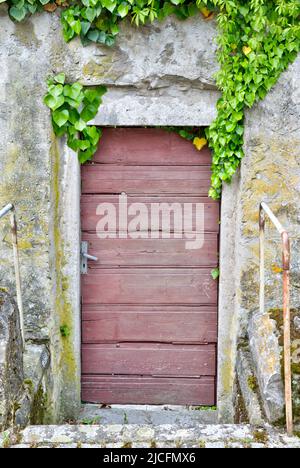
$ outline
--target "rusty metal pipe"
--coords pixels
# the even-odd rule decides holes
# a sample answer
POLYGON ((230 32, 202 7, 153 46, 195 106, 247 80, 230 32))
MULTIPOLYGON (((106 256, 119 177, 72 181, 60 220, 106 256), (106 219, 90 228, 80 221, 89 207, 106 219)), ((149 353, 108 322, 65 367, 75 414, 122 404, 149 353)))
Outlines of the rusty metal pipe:
POLYGON ((0 210, 0 219, 10 212, 12 209, 13 211, 13 205, 11 204, 9 204, 4 207, 4 208, 0 210))
POLYGON ((285 384, 286 419, 287 425, 287 431, 289 435, 293 435, 293 420, 292 397, 292 384, 291 361, 291 327, 290 304, 290 243, 288 234, 285 230, 281 235, 282 239, 283 261, 283 312, 284 334, 284 362, 285 384))
POLYGON ((13 251, 14 264, 16 284, 16 288, 17 302, 19 314, 19 320, 22 342, 23 350, 25 347, 24 324, 24 319, 23 304, 22 295, 21 278, 20 269, 19 252, 18 245, 17 228, 17 224, 15 210, 14 205, 10 204, 0 210, 0 219, 9 213, 10 215, 10 221, 12 241, 13 251))
POLYGON ((264 299, 265 287, 264 264, 264 251, 265 229, 265 215, 266 213, 280 234, 282 241, 283 282, 283 312, 284 334, 284 364, 285 386, 286 423, 286 426, 288 435, 293 435, 293 419, 292 396, 292 383, 291 360, 291 336, 290 325, 291 321, 290 312, 290 244, 288 232, 283 227, 277 218, 267 204, 263 202, 261 202, 259 210, 260 251, 260 312, 264 314, 264 299))

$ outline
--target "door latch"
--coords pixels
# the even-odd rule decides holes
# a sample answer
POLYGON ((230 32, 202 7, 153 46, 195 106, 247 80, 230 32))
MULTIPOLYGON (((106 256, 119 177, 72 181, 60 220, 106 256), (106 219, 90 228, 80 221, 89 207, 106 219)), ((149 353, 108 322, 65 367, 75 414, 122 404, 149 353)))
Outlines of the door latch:
POLYGON ((82 243, 81 241, 81 274, 87 274, 88 272, 88 260, 94 261, 97 262, 98 260, 98 258, 89 254, 88 251, 88 243, 87 241, 83 241, 82 243))

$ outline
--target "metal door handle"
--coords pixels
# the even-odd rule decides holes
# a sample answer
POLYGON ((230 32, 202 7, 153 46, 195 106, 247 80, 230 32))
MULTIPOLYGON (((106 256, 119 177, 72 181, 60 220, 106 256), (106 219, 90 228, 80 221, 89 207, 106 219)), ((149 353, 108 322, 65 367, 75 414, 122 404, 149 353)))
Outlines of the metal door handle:
POLYGON ((81 243, 81 273, 83 274, 87 274, 88 272, 88 260, 97 262, 98 260, 99 259, 95 256, 89 254, 88 251, 88 242, 85 241, 81 243))
POLYGON ((94 261, 98 261, 98 257, 96 257, 86 253, 82 253, 82 256, 89 260, 94 261))

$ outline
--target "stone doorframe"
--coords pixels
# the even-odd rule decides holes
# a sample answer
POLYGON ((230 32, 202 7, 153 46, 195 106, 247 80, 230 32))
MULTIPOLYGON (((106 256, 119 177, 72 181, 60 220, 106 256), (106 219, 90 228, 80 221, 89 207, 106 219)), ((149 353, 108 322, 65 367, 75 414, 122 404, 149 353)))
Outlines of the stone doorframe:
MULTIPOLYGON (((80 169, 76 156, 66 145, 62 144, 60 149, 61 161, 60 181, 62 198, 61 203, 61 236, 64 247, 63 273, 68 279, 68 288, 65 294, 65 298, 71 311, 73 334, 72 349, 75 366, 72 366, 72 374, 66 377, 62 376, 63 402, 62 408, 63 416, 76 414, 80 404, 81 378, 80 365, 81 351, 81 315, 80 292, 80 242, 81 238, 80 217, 80 202, 81 180, 80 169)), ((234 266, 235 234, 235 213, 237 189, 234 185, 224 187, 221 204, 220 260, 219 315, 218 362, 217 391, 217 404, 220 423, 232 423, 234 419, 235 377, 236 347, 237 335, 237 316, 234 305, 235 297, 234 266)), ((101 126, 109 126, 108 113, 102 112, 95 118, 95 124, 101 126)), ((214 117, 215 111, 206 112, 206 120, 198 121, 193 125, 209 126, 214 117)), ((137 118, 130 126, 143 126, 137 118)), ((118 120, 118 126, 128 126, 128 119, 124 119, 123 125, 118 120)), ((157 123, 153 121, 152 127, 157 123)))

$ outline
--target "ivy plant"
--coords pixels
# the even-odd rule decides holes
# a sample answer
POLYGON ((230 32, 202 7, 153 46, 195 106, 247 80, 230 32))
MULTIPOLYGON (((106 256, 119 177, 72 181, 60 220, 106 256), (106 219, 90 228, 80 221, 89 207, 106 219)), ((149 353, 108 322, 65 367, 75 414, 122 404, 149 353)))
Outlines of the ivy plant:
POLYGON ((168 16, 174 14, 181 19, 186 19, 199 12, 196 2, 181 0, 172 0, 166 1, 154 0, 75 0, 69 8, 62 12, 62 21, 64 38, 67 42, 79 35, 84 46, 90 42, 94 42, 111 46, 115 43, 116 37, 119 33, 119 24, 123 19, 128 18, 137 27, 156 20, 162 20, 168 16))
MULTIPOLYGON (((300 9, 300 0, 252 0, 248 1, 236 0, 227 1, 219 0, 213 0, 212 4, 220 10, 217 19, 220 33, 218 39, 219 48, 218 53, 218 58, 221 68, 216 78, 218 87, 222 90, 222 96, 217 105, 218 115, 216 121, 208 128, 207 137, 213 153, 211 197, 216 198, 220 196, 223 181, 230 182, 244 155, 243 149, 244 119, 245 110, 252 107, 257 101, 264 98, 268 92, 277 81, 280 75, 296 57, 300 50, 300 29, 299 25, 300 9)), ((204 2, 197 0, 199 5, 204 2)))
MULTIPOLYGON (((252 107, 258 100, 263 99, 289 64, 293 62, 300 50, 300 0, 67 0, 8 0, 9 15, 13 20, 20 21, 39 10, 54 11, 58 6, 62 7, 61 18, 64 38, 67 42, 78 36, 84 45, 92 42, 113 46, 120 31, 120 23, 127 19, 137 27, 156 20, 162 20, 172 14, 183 20, 200 12, 207 21, 216 16, 219 30, 218 41, 218 60, 220 64, 220 70, 216 77, 217 84, 223 95, 217 105, 218 114, 217 118, 207 131, 207 139, 213 151, 211 198, 219 198, 223 182, 230 182, 244 155, 243 148, 244 122, 245 109, 252 107)), ((80 158, 90 157, 95 146, 86 132, 100 132, 87 126, 81 130, 83 138, 78 138, 75 133, 83 126, 74 117, 81 104, 87 106, 88 98, 83 98, 79 107, 71 108, 63 92, 59 96, 53 96, 49 91, 48 104, 53 102, 52 97, 60 101, 64 98, 61 110, 60 106, 53 111, 54 127, 57 133, 67 133, 69 143, 80 152, 80 158), (85 144, 78 141, 89 142, 90 146, 83 150, 85 144), (62 124, 69 112, 69 118, 62 124)), ((194 137, 192 140, 199 149, 205 143, 201 137, 194 137)), ((81 87, 80 96, 84 96, 85 92, 81 87)), ((63 83, 52 83, 54 87, 63 83)), ((81 85, 74 84, 75 89, 81 85)))
POLYGON ((208 143, 203 130, 202 128, 192 127, 159 127, 169 132, 176 133, 181 137, 193 143, 197 150, 202 151, 200 150, 208 144, 206 143, 208 143))
POLYGON ((91 159, 98 147, 99 141, 102 135, 102 129, 87 124, 97 115, 99 107, 102 102, 102 97, 106 92, 106 88, 103 86, 84 88, 80 83, 66 84, 66 78, 64 73, 60 73, 53 78, 48 79, 48 91, 44 98, 44 102, 51 110, 53 128, 56 135, 59 137, 66 135, 68 146, 78 154, 79 161, 83 163, 91 159))
POLYGON ((43 10, 46 4, 50 3, 50 0, 11 0, 8 2, 10 6, 9 9, 9 14, 12 19, 19 22, 25 19, 26 17, 43 10))

